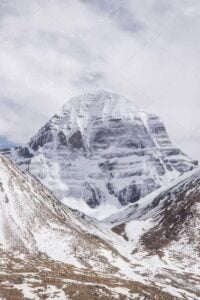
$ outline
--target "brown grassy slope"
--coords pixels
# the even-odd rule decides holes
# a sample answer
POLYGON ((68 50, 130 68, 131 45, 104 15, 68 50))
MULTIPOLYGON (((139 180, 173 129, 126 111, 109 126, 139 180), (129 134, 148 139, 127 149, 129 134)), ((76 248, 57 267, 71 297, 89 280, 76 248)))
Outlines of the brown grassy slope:
POLYGON ((58 292, 61 291, 72 300, 93 300, 97 299, 106 300, 118 299, 121 300, 132 299, 133 295, 139 299, 171 300, 178 299, 162 291, 154 286, 150 286, 129 280, 122 279, 111 275, 107 275, 93 272, 91 269, 77 269, 72 266, 51 260, 44 256, 32 257, 24 259, 13 257, 11 254, 1 251, 0 255, 1 255, 0 265, 1 269, 0 278, 0 298, 7 300, 29 300, 23 295, 22 284, 31 288, 34 295, 41 299, 48 299, 57 295, 58 292), (130 296, 126 296, 123 292, 116 292, 114 288, 126 288, 129 292, 130 296), (47 287, 55 287, 57 290, 50 295, 47 287))

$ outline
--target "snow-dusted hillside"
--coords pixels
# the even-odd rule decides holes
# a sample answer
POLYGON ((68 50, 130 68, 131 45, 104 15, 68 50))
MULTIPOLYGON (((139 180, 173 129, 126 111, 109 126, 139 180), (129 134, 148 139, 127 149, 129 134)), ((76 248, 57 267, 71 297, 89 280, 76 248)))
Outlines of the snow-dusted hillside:
POLYGON ((115 248, 113 244, 118 244, 118 240, 109 229, 80 213, 67 208, 60 202, 38 181, 31 176, 21 171, 8 159, 0 155, 0 270, 0 299, 8 300, 43 299, 69 299, 73 300, 94 299, 146 299, 169 299, 170 295, 155 284, 142 279, 142 275, 135 274, 133 264, 115 248))
POLYGON ((95 238, 96 234, 100 235, 100 231, 97 227, 96 222, 85 217, 80 213, 74 212, 55 199, 51 193, 32 176, 22 172, 5 157, 0 156, 0 246, 5 250, 23 253, 28 255, 42 252, 52 258, 78 267, 91 266, 95 269, 100 270, 102 265, 103 268, 113 268, 108 259, 112 257, 113 249, 106 241, 95 238))
POLYGON ((37 180, 27 173, 23 172, 8 159, 0 155, 0 254, 1 258, 0 291, 0 298, 11 300, 28 298, 37 300, 44 294, 53 299, 59 294, 61 300, 70 295, 69 299, 82 299, 83 295, 92 297, 93 293, 108 299, 121 299, 158 299, 198 299, 200 291, 199 286, 200 279, 199 274, 200 259, 199 254, 200 229, 199 216, 200 188, 200 171, 194 170, 182 176, 165 188, 161 188, 134 204, 130 204, 119 211, 117 215, 111 216, 103 222, 98 222, 77 211, 72 210, 61 203, 37 180))
POLYGON ((127 258, 131 254, 133 261, 137 260, 142 266, 136 267, 135 271, 141 273, 150 280, 155 280, 164 287, 170 282, 171 290, 176 291, 177 295, 183 299, 200 299, 200 293, 199 285, 200 281, 200 186, 200 170, 198 169, 181 176, 165 187, 161 188, 137 202, 122 209, 117 213, 104 220, 104 222, 108 224, 108 228, 112 228, 113 232, 122 238, 126 243, 127 258))
POLYGON ((23 169, 28 170, 33 174, 61 200, 66 204, 72 207, 77 208, 92 216, 103 218, 111 214, 129 203, 133 203, 150 193, 177 176, 194 168, 196 163, 171 144, 169 137, 163 124, 157 116, 140 110, 134 103, 121 96, 105 91, 100 91, 95 93, 83 95, 69 100, 67 104, 61 109, 60 113, 54 116, 30 141, 26 146, 4 152, 20 165, 23 169))

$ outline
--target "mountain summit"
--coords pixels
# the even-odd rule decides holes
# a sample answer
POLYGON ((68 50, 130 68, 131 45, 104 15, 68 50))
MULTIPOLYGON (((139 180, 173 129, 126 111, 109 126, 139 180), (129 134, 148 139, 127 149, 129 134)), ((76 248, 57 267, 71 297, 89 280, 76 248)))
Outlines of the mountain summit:
POLYGON ((61 200, 66 204, 84 211, 88 214, 100 218, 104 218, 115 212, 123 206, 136 201, 165 184, 172 179, 196 167, 196 162, 193 161, 180 150, 172 145, 164 125, 158 116, 142 111, 131 101, 122 96, 106 91, 99 91, 70 99, 58 114, 54 115, 24 147, 19 147, 5 152, 24 169, 29 171, 39 179, 61 200))

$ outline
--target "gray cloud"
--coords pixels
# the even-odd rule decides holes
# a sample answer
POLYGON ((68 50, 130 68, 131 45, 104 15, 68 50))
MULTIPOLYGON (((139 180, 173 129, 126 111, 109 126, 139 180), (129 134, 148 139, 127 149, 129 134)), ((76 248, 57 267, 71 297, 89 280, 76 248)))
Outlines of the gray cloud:
POLYGON ((0 43, 1 47, 0 56, 0 135, 16 143, 25 143, 49 117, 54 114, 69 97, 97 88, 106 88, 125 95, 145 109, 159 114, 166 124, 170 135, 174 143, 193 156, 200 158, 200 152, 198 146, 200 142, 199 125, 200 92, 199 88, 200 72, 200 17, 200 4, 198 0, 176 0, 172 1, 166 0, 117 0, 113 1, 107 0, 72 0, 29 0, 1 0, 0 5, 0 43))
POLYGON ((129 7, 127 4, 128 1, 118 0, 120 1, 113 0, 107 1, 109 0, 100 0, 102 1, 94 0, 95 1, 87 0, 82 0, 83 3, 85 3, 109 16, 118 23, 118 24, 123 30, 127 30, 133 33, 143 29, 143 24, 136 17, 133 12, 130 12, 129 7))

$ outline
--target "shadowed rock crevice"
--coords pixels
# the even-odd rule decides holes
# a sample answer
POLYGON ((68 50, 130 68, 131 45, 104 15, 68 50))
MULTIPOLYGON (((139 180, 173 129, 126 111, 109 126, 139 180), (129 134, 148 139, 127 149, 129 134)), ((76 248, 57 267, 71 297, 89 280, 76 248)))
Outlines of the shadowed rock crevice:
POLYGON ((69 137, 68 141, 69 145, 71 148, 72 149, 79 149, 84 148, 84 143, 82 135, 80 131, 79 130, 75 132, 69 137))

